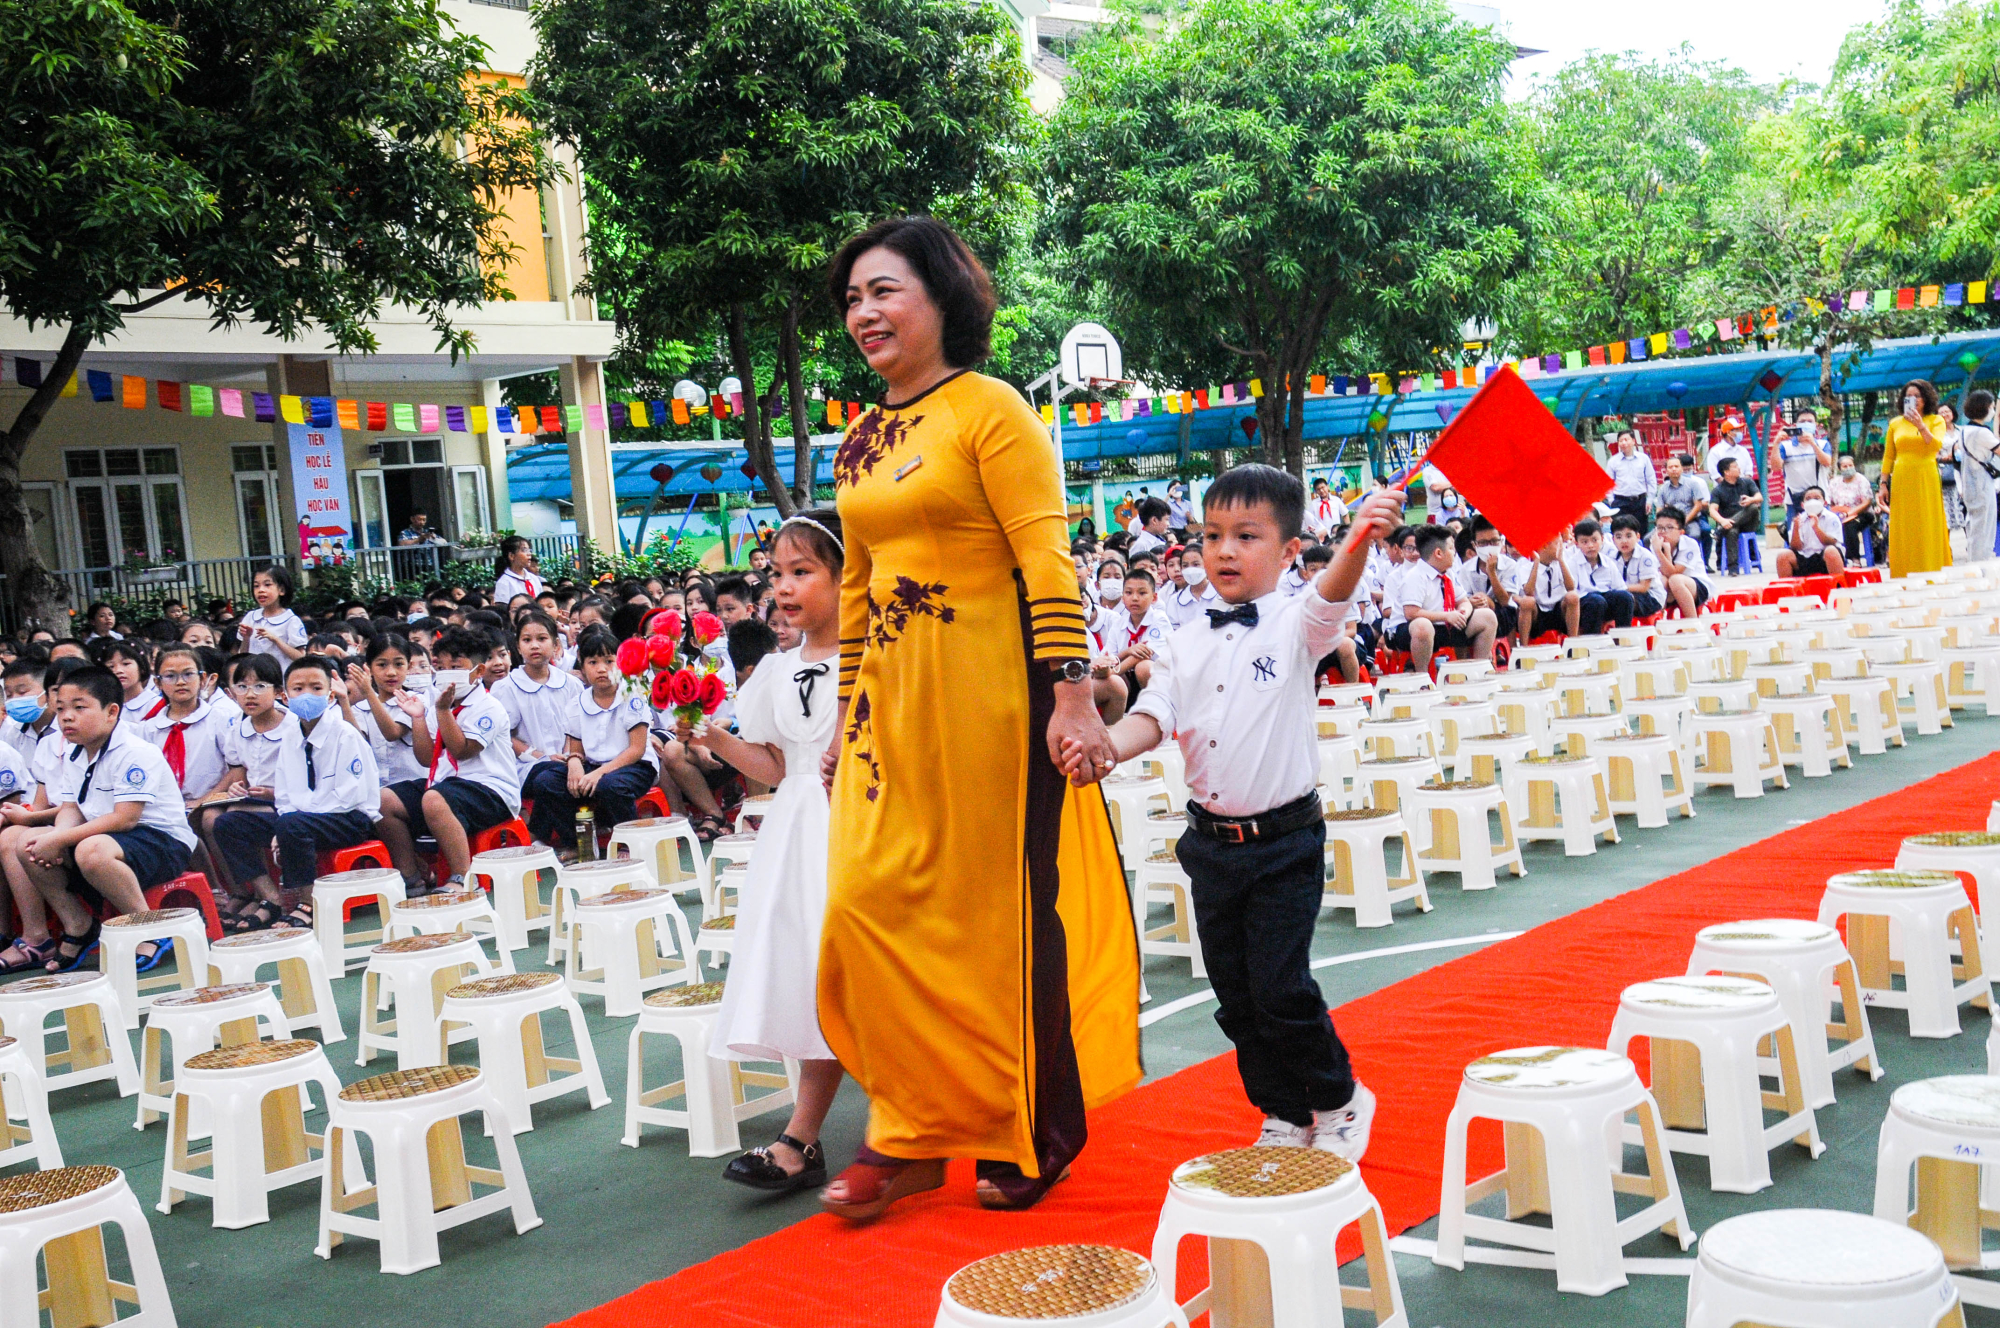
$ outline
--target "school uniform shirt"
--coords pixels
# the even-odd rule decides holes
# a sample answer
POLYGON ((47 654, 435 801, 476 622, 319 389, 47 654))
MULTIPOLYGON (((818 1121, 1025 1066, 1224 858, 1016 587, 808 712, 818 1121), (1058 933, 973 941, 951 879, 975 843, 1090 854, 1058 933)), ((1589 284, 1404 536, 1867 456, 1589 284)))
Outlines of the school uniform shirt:
POLYGON ((1800 552, 1808 557, 1829 548, 1844 548, 1844 537, 1842 524, 1837 514, 1826 508, 1815 517, 1799 514, 1796 525, 1786 529, 1787 542, 1794 528, 1798 531, 1800 552))
MULTIPOLYGON (((1481 594, 1498 604, 1500 598, 1494 594, 1491 578, 1487 575, 1484 562, 1476 555, 1456 565, 1452 573, 1455 583, 1462 597, 1472 594, 1481 594)), ((1516 560, 1502 551, 1495 554, 1494 559, 1501 589, 1509 597, 1519 595, 1533 567, 1533 560, 1516 560)))
MULTIPOLYGON (((1537 608, 1543 611, 1558 608, 1572 588, 1564 581, 1561 567, 1556 563, 1543 563, 1538 560, 1533 560, 1532 578, 1531 582, 1537 608)), ((1568 553, 1565 549, 1562 565, 1569 565, 1568 553)), ((1583 583, 1580 577, 1576 589, 1582 593, 1583 583)))
POLYGON ((1612 453, 1606 464, 1614 482, 1611 492, 1615 497, 1647 497, 1656 485, 1656 476, 1651 458, 1641 449, 1628 456, 1620 451, 1612 453))
POLYGON ((1468 607, 1450 575, 1422 562, 1406 565, 1407 570, 1400 582, 1399 608, 1407 618, 1407 606, 1413 604, 1422 610, 1442 612, 1449 608, 1462 610, 1468 607), (1452 603, 1447 607, 1445 592, 1446 584, 1451 584, 1452 603))
POLYGON ((288 736, 287 730, 296 731, 299 723, 288 711, 281 711, 280 721, 268 731, 258 732, 249 716, 241 716, 224 732, 224 752, 229 765, 245 770, 244 784, 254 788, 272 788, 274 784, 279 753, 288 736))
POLYGON ((31 763, 37 749, 47 733, 55 731, 56 726, 52 717, 45 727, 38 728, 35 722, 24 723, 10 719, 0 721, 0 736, 4 736, 5 744, 19 756, 25 765, 31 763))
POLYGON ((1157 646, 1173 629, 1173 625, 1159 606, 1155 603, 1136 623, 1132 618, 1130 612, 1122 606, 1105 614, 1103 633, 1107 652, 1116 656, 1137 645, 1157 646))
POLYGON ((1706 461, 1706 470, 1719 481, 1721 474, 1721 466, 1724 460, 1734 458, 1739 462, 1739 479, 1746 477, 1754 463, 1754 456, 1749 450, 1735 443, 1720 442, 1709 449, 1706 461))
POLYGON ((1168 546, 1165 539, 1141 528, 1135 535, 1128 549, 1128 557, 1150 552, 1157 553, 1168 546))
MULTIPOLYGON (((1686 568, 1683 573, 1699 584, 1706 587, 1713 593, 1714 587, 1708 576, 1699 542, 1693 537, 1683 533, 1678 538, 1677 543, 1671 554, 1670 561, 1686 568)), ((1663 563, 1662 568, 1663 575, 1666 569, 1663 563)))
POLYGON ((1310 531, 1323 541, 1347 519, 1347 505, 1336 495, 1330 494, 1324 498, 1314 497, 1308 499, 1305 514, 1305 524, 1310 531))
POLYGON ((383 734, 370 706, 364 704, 355 707, 355 726, 367 741, 374 759, 378 777, 383 785, 426 779, 427 769, 416 760, 414 753, 414 736, 410 719, 385 698, 393 718, 404 727, 402 737, 392 740, 383 734))
POLYGON ((563 721, 565 735, 580 740, 586 762, 594 766, 612 760, 627 749, 631 729, 651 726, 653 712, 647 697, 641 694, 616 699, 608 706, 599 705, 591 689, 583 688, 566 704, 563 721))
POLYGON ((1581 595, 1625 589, 1625 582, 1616 564, 1607 560, 1605 551, 1601 549, 1595 561, 1586 560, 1574 544, 1563 549, 1563 559, 1575 578, 1577 592, 1581 595))
POLYGON ((28 767, 35 786, 44 790, 44 797, 48 806, 56 807, 57 782, 70 747, 56 724, 52 723, 41 738, 28 762, 28 767))
POLYGON ((1287 567, 1281 575, 1277 591, 1287 597, 1295 597, 1306 589, 1309 579, 1296 567, 1287 567))
POLYGON ((166 756, 175 728, 179 726, 182 755, 182 777, 179 783, 185 798, 197 800, 217 788, 231 763, 224 747, 230 726, 230 715, 209 701, 201 701, 185 720, 174 720, 166 708, 158 709, 142 722, 148 740, 166 756))
POLYGON ((1818 439, 1784 437, 1779 441, 1777 451, 1787 495, 1798 495, 1818 483, 1821 468, 1816 447, 1818 439))
POLYGON ((1674 484, 1663 482, 1656 488, 1653 497, 1653 504, 1656 510, 1672 506, 1691 519, 1697 508, 1708 501, 1708 488, 1697 475, 1685 472, 1680 481, 1674 484))
POLYGON ((494 584, 493 601, 504 612, 507 606, 515 596, 525 594, 532 598, 539 595, 546 586, 545 581, 531 570, 519 574, 510 569, 501 573, 494 584))
POLYGON ((1219 606, 1219 597, 1211 584, 1205 581, 1198 589, 1169 585, 1162 593, 1156 607, 1162 609, 1172 629, 1199 618, 1205 621, 1204 612, 1207 608, 1219 606))
POLYGON ((273 799, 279 815, 303 812, 323 814, 362 812, 372 821, 380 819, 381 783, 373 752, 365 737, 339 714, 337 708, 330 708, 307 734, 295 718, 278 757, 273 799), (308 750, 311 756, 310 770, 307 763, 308 750))
POLYGON ((1422 587, 1413 583, 1416 577, 1429 575, 1431 569, 1420 561, 1393 564, 1385 577, 1382 586, 1380 605, 1384 630, 1390 630, 1405 621, 1404 605, 1418 601, 1422 594, 1422 587))
POLYGON ((1612 548, 1602 555, 1603 560, 1616 563, 1624 588, 1634 592, 1650 594, 1657 603, 1664 606, 1668 598, 1665 578, 1659 560, 1652 550, 1642 543, 1636 546, 1629 557, 1612 548))
POLYGON ((22 756, 10 745, 0 744, 0 803, 20 796, 25 802, 32 799, 35 780, 22 756))
POLYGON ((453 711, 464 737, 480 745, 478 751, 461 762, 442 748, 437 739, 438 723, 435 698, 428 702, 424 721, 433 743, 433 762, 426 775, 430 786, 455 775, 488 788, 499 795, 511 812, 519 812, 521 777, 509 738, 511 730, 506 711, 486 689, 475 687, 456 701, 453 711))
POLYGON ((119 722, 119 727, 132 726, 136 732, 148 732, 151 719, 165 708, 166 702, 153 683, 149 680, 139 694, 130 701, 121 704, 119 722))
POLYGON ((511 737, 525 743, 528 749, 517 757, 523 773, 542 760, 563 759, 566 716, 577 695, 588 690, 576 675, 551 666, 547 679, 539 684, 529 677, 525 668, 516 668, 490 690, 509 716, 511 737))
POLYGON ((75 802, 86 822, 111 814, 119 803, 141 803, 140 826, 161 831, 192 850, 197 841, 187 819, 179 786, 161 753, 130 728, 118 726, 94 759, 80 743, 69 750, 58 774, 50 803, 58 807, 75 802))
POLYGON ((1233 622, 1216 625, 1205 616, 1174 631, 1156 654, 1150 680, 1132 710, 1153 717, 1165 733, 1175 734, 1184 752, 1188 789, 1196 802, 1216 815, 1245 816, 1264 813, 1315 791, 1320 764, 1317 746, 1315 679, 1317 665, 1340 641, 1349 604, 1324 600, 1316 586, 1289 600, 1274 591, 1252 602, 1259 616, 1255 625, 1233 622))
MULTIPOLYGON (((260 610, 244 617, 241 623, 266 629, 271 635, 296 649, 303 649, 310 637, 305 624, 293 610, 284 607, 277 616, 267 616, 260 610)), ((239 638, 246 653, 272 655, 282 666, 289 661, 275 641, 253 633, 247 640, 239 638)))

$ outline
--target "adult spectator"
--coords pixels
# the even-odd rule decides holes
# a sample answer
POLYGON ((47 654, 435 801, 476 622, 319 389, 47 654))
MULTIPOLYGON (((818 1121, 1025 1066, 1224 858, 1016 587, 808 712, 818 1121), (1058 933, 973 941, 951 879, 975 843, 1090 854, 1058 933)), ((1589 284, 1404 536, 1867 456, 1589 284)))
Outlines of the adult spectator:
POLYGON ((1799 412, 1791 425, 1780 432, 1777 450, 1786 496, 1786 522, 1788 526, 1797 514, 1806 489, 1820 485, 1822 467, 1830 470, 1834 465, 1829 443, 1818 431, 1816 413, 1808 409, 1799 412))
POLYGON ((1137 501, 1129 489, 1114 507, 1112 515, 1113 524, 1118 531, 1129 531, 1137 515, 1137 501))
POLYGON ((1740 419, 1729 417, 1722 422, 1720 439, 1708 447, 1707 460, 1707 469, 1711 476, 1718 480, 1722 478, 1722 466, 1725 461, 1734 458, 1746 475, 1754 468, 1754 457, 1752 452, 1742 444, 1743 424, 1740 419))
POLYGON ((1702 551, 1704 571, 1710 564, 1710 526, 1702 515, 1709 502, 1709 487, 1697 472, 1693 456, 1685 453, 1669 455, 1665 463, 1663 479, 1652 495, 1655 513, 1670 507, 1683 514, 1685 533, 1697 540, 1702 551))
POLYGON ((1786 545, 1775 557, 1779 577, 1822 575, 1840 576, 1845 568, 1841 548, 1843 537, 1842 524, 1836 514, 1826 507, 1824 491, 1817 485, 1810 485, 1800 497, 1800 511, 1786 522, 1786 545))
POLYGON ((1890 515, 1887 557, 1892 578, 1936 570, 1951 564, 1951 553, 1937 460, 1950 426, 1940 413, 1937 388, 1926 379, 1908 381, 1900 396, 1901 413, 1889 422, 1885 431, 1879 502, 1890 515))
POLYGON ((1627 429, 1617 436, 1616 450, 1609 459, 1608 468, 1613 480, 1610 502, 1615 513, 1632 516, 1644 525, 1650 496, 1658 482, 1651 458, 1641 450, 1637 432, 1627 429))
POLYGON ((1836 476, 1827 487, 1827 499, 1832 510, 1842 523, 1845 562, 1855 565, 1863 564, 1861 544, 1862 531, 1872 529, 1875 503, 1873 486, 1866 474, 1860 471, 1853 456, 1845 454, 1838 459, 1836 476))
POLYGON ((418 508, 412 511, 409 519, 410 523, 400 534, 397 541, 398 546, 409 546, 444 543, 443 538, 428 525, 428 514, 424 509, 418 508))
POLYGON ((1709 510, 1715 522, 1716 537, 1721 546, 1718 552, 1718 564, 1721 570, 1733 574, 1742 573, 1738 536, 1761 538, 1763 496, 1757 484, 1743 476, 1743 467, 1735 457, 1726 457, 1721 464, 1719 482, 1713 487, 1709 510))
POLYGON ((1991 427, 1994 394, 1983 389, 1970 393, 1966 400, 1966 423, 1959 429, 1958 452, 1958 490, 1966 512, 1966 547, 1964 561, 1973 562, 1989 559, 1994 553, 1996 519, 1995 480, 2000 474, 2000 459, 1994 455, 1999 443, 1991 427))
POLYGON ((1183 542, 1192 522, 1193 510, 1185 484, 1179 478, 1169 482, 1167 493, 1167 501, 1169 509, 1168 528, 1177 541, 1183 542))
POLYGON ((1438 491, 1437 502, 1429 507, 1428 523, 1441 525, 1456 521, 1462 524, 1470 521, 1472 514, 1470 508, 1453 488, 1444 488, 1438 491))

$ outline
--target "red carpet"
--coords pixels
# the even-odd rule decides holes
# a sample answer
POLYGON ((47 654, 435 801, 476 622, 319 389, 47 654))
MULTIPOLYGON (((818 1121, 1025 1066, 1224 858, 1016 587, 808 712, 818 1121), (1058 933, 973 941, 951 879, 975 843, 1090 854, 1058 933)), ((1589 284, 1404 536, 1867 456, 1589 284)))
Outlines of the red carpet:
MULTIPOLYGON (((1747 847, 1427 971, 1336 1009, 1336 1022, 1358 1068, 1382 1104, 1363 1174, 1387 1213, 1392 1235, 1436 1215, 1445 1126, 1462 1066, 1493 1049, 1546 1043, 1602 1046, 1623 987, 1647 977, 1681 973, 1696 930, 1709 923, 1769 916, 1813 917, 1828 874, 1891 863, 1903 836, 1935 830, 1983 829, 1989 805, 2000 792, 2000 754, 1747 847)), ((1091 1143, 1069 1179, 1030 1214, 987 1213, 972 1201, 971 1163, 955 1164, 945 1189, 904 1202, 872 1228, 855 1229, 822 1214, 651 1284, 566 1322, 565 1328, 720 1328, 731 1325, 816 1325, 828 1322, 830 1288, 854 1322, 921 1328, 934 1320, 941 1285, 957 1267, 988 1254, 1031 1244, 1096 1241, 1147 1252, 1172 1167, 1200 1153, 1242 1145, 1260 1120, 1241 1095, 1231 1055, 1223 1055, 1138 1089, 1091 1115, 1091 1143)), ((1498 1128, 1483 1140, 1473 1134, 1473 1175, 1499 1169, 1498 1128)), ((1183 1258, 1182 1300, 1206 1279, 1197 1259, 1183 1258)), ((1777 816, 1782 796, 1766 803, 1777 816)))

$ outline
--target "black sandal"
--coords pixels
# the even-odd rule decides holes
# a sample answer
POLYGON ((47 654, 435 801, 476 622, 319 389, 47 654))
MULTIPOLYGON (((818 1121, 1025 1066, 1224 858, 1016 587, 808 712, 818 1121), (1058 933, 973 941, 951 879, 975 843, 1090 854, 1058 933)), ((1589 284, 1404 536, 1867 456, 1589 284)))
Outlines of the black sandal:
POLYGON ((799 1173, 788 1173, 773 1157, 769 1146, 751 1150, 730 1161, 723 1174, 725 1179, 762 1191, 786 1193, 827 1184, 827 1173, 822 1146, 819 1142, 804 1144, 788 1134, 781 1133, 776 1140, 800 1153, 806 1163, 799 1173))
POLYGON ((8 951, 16 951, 24 957, 18 962, 9 963, 0 957, 0 975, 32 971, 45 971, 45 966, 57 950, 60 941, 52 936, 41 942, 33 943, 17 937, 4 950, 0 950, 0 956, 4 956, 8 951))
POLYGON ((233 935, 269 929, 275 925, 282 913, 282 906, 278 903, 260 898, 240 910, 232 917, 228 929, 233 935))
POLYGON ((694 827, 698 841, 704 844, 709 844, 729 831, 727 824, 719 815, 705 814, 695 820, 694 827))
POLYGON ((86 933, 79 936, 64 932, 59 939, 56 949, 45 965, 45 971, 52 973, 62 973, 78 970, 97 949, 100 924, 94 919, 86 933))
POLYGON ((307 899, 294 906, 281 920, 283 926, 312 931, 315 925, 312 900, 307 899))

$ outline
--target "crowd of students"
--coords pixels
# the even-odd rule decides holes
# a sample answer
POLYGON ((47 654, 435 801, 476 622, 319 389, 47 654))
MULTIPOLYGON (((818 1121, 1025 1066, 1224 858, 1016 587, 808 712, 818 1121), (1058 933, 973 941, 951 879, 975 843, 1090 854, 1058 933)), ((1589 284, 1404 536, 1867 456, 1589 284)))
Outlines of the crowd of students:
MULTIPOLYGON (((100 916, 144 909, 146 892, 194 869, 208 877, 229 931, 312 925, 311 887, 323 853, 379 839, 416 894, 463 885, 475 836, 530 809, 530 834, 572 859, 578 810, 587 805, 604 827, 634 818, 636 801, 657 786, 706 841, 726 831, 726 808, 745 791, 742 775, 627 689, 614 663, 618 645, 663 607, 681 612, 687 653, 704 653, 733 688, 770 652, 798 647, 798 629, 773 613, 768 550, 753 548, 746 569, 592 587, 543 581, 524 538, 501 546, 492 592, 434 585, 426 596, 343 603, 314 620, 294 608, 295 584, 280 565, 256 573, 249 610, 216 600, 200 616, 169 600, 154 621, 123 621, 108 604, 90 604, 74 637, 42 631, 0 642, 7 716, 0 734, 0 973, 69 970, 91 960, 100 916)), ((172 944, 141 946, 141 971, 157 966, 172 944)))

